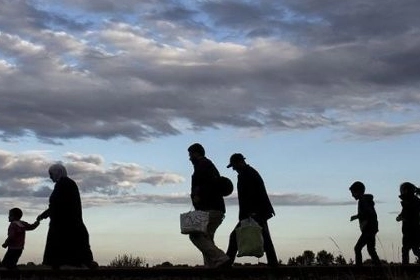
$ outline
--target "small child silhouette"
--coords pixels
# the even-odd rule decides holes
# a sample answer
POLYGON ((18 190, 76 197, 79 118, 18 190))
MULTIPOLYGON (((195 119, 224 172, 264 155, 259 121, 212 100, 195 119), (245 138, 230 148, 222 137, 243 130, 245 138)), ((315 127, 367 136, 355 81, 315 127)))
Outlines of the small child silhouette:
POLYGON ((402 221, 402 264, 406 265, 410 263, 409 258, 410 249, 419 259, 420 255, 420 199, 416 195, 417 187, 413 184, 409 182, 405 182, 400 185, 400 193, 399 197, 401 200, 402 211, 396 218, 397 221, 402 221))
POLYGON ((8 248, 2 262, 2 265, 9 269, 15 269, 17 265, 19 259, 22 254, 24 248, 26 231, 33 230, 39 226, 39 221, 34 222, 36 223, 30 224, 21 220, 23 213, 21 209, 17 208, 14 208, 9 211, 9 217, 8 237, 2 245, 3 248, 8 248))
POLYGON ((358 201, 358 210, 357 215, 351 216, 350 221, 358 219, 361 232, 361 234, 354 248, 355 254, 355 259, 356 265, 361 266, 362 264, 362 248, 367 245, 367 250, 372 259, 372 263, 376 265, 380 265, 381 263, 376 251, 375 245, 376 241, 376 235, 378 231, 378 221, 376 211, 374 206, 373 195, 369 194, 365 194, 365 186, 361 181, 356 181, 349 188, 354 199, 358 201))

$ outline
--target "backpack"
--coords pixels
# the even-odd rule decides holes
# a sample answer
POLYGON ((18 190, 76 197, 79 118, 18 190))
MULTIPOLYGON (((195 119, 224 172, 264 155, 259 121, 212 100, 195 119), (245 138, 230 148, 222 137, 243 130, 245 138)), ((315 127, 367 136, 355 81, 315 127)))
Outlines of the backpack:
POLYGON ((230 179, 226 177, 222 176, 221 176, 216 180, 216 184, 222 196, 226 196, 230 195, 233 191, 234 188, 232 183, 230 179))

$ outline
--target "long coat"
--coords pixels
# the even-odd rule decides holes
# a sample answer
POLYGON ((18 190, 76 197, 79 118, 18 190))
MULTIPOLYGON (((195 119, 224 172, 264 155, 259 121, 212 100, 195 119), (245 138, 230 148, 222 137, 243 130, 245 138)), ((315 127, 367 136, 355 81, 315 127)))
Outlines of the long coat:
POLYGON ((254 168, 247 164, 244 168, 238 171, 238 180, 237 185, 239 208, 239 219, 241 220, 247 218, 252 214, 256 214, 256 217, 263 220, 267 220, 276 214, 275 213, 267 193, 264 182, 260 175, 254 168))
POLYGON ((205 157, 203 157, 194 162, 194 171, 192 175, 191 184, 191 198, 197 195, 200 199, 198 203, 193 201, 194 208, 197 210, 202 210, 206 211, 211 210, 216 210, 225 213, 226 210, 225 207, 224 199, 216 185, 216 179, 220 177, 219 172, 215 166, 212 161, 205 157))
POLYGON ((78 187, 74 181, 67 177, 63 177, 55 184, 54 189, 49 198, 49 208, 41 214, 41 218, 50 218, 50 221, 43 261, 43 264, 52 266, 69 265, 75 266, 88 265, 92 264, 93 258, 89 242, 89 235, 83 221, 81 201, 78 187))

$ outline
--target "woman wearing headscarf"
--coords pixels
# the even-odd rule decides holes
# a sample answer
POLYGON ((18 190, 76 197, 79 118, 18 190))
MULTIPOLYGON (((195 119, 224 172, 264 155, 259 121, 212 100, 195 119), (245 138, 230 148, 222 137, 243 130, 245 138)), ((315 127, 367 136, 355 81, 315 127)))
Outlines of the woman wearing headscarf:
POLYGON ((89 242, 89 235, 82 218, 82 209, 80 196, 77 184, 67 176, 66 168, 61 164, 55 164, 49 167, 49 175, 51 179, 55 184, 54 188, 50 196, 48 209, 38 216, 37 221, 50 217, 50 221, 45 250, 43 260, 43 264, 58 268, 63 265, 78 266, 86 266, 90 268, 96 267, 98 263, 94 262, 89 242))

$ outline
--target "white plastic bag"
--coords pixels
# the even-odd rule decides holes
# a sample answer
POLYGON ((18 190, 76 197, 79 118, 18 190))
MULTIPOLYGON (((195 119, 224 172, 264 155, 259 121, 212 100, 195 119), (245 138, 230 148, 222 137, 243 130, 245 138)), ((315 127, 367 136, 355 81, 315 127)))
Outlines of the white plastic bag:
POLYGON ((252 256, 260 258, 264 255, 264 246, 262 232, 262 228, 253 218, 248 218, 240 221, 240 227, 236 228, 236 237, 238 250, 237 257, 248 256, 252 256))
POLYGON ((180 214, 180 223, 181 233, 183 234, 187 234, 201 232, 203 233, 207 232, 207 228, 209 221, 209 213, 205 211, 196 210, 180 214))

